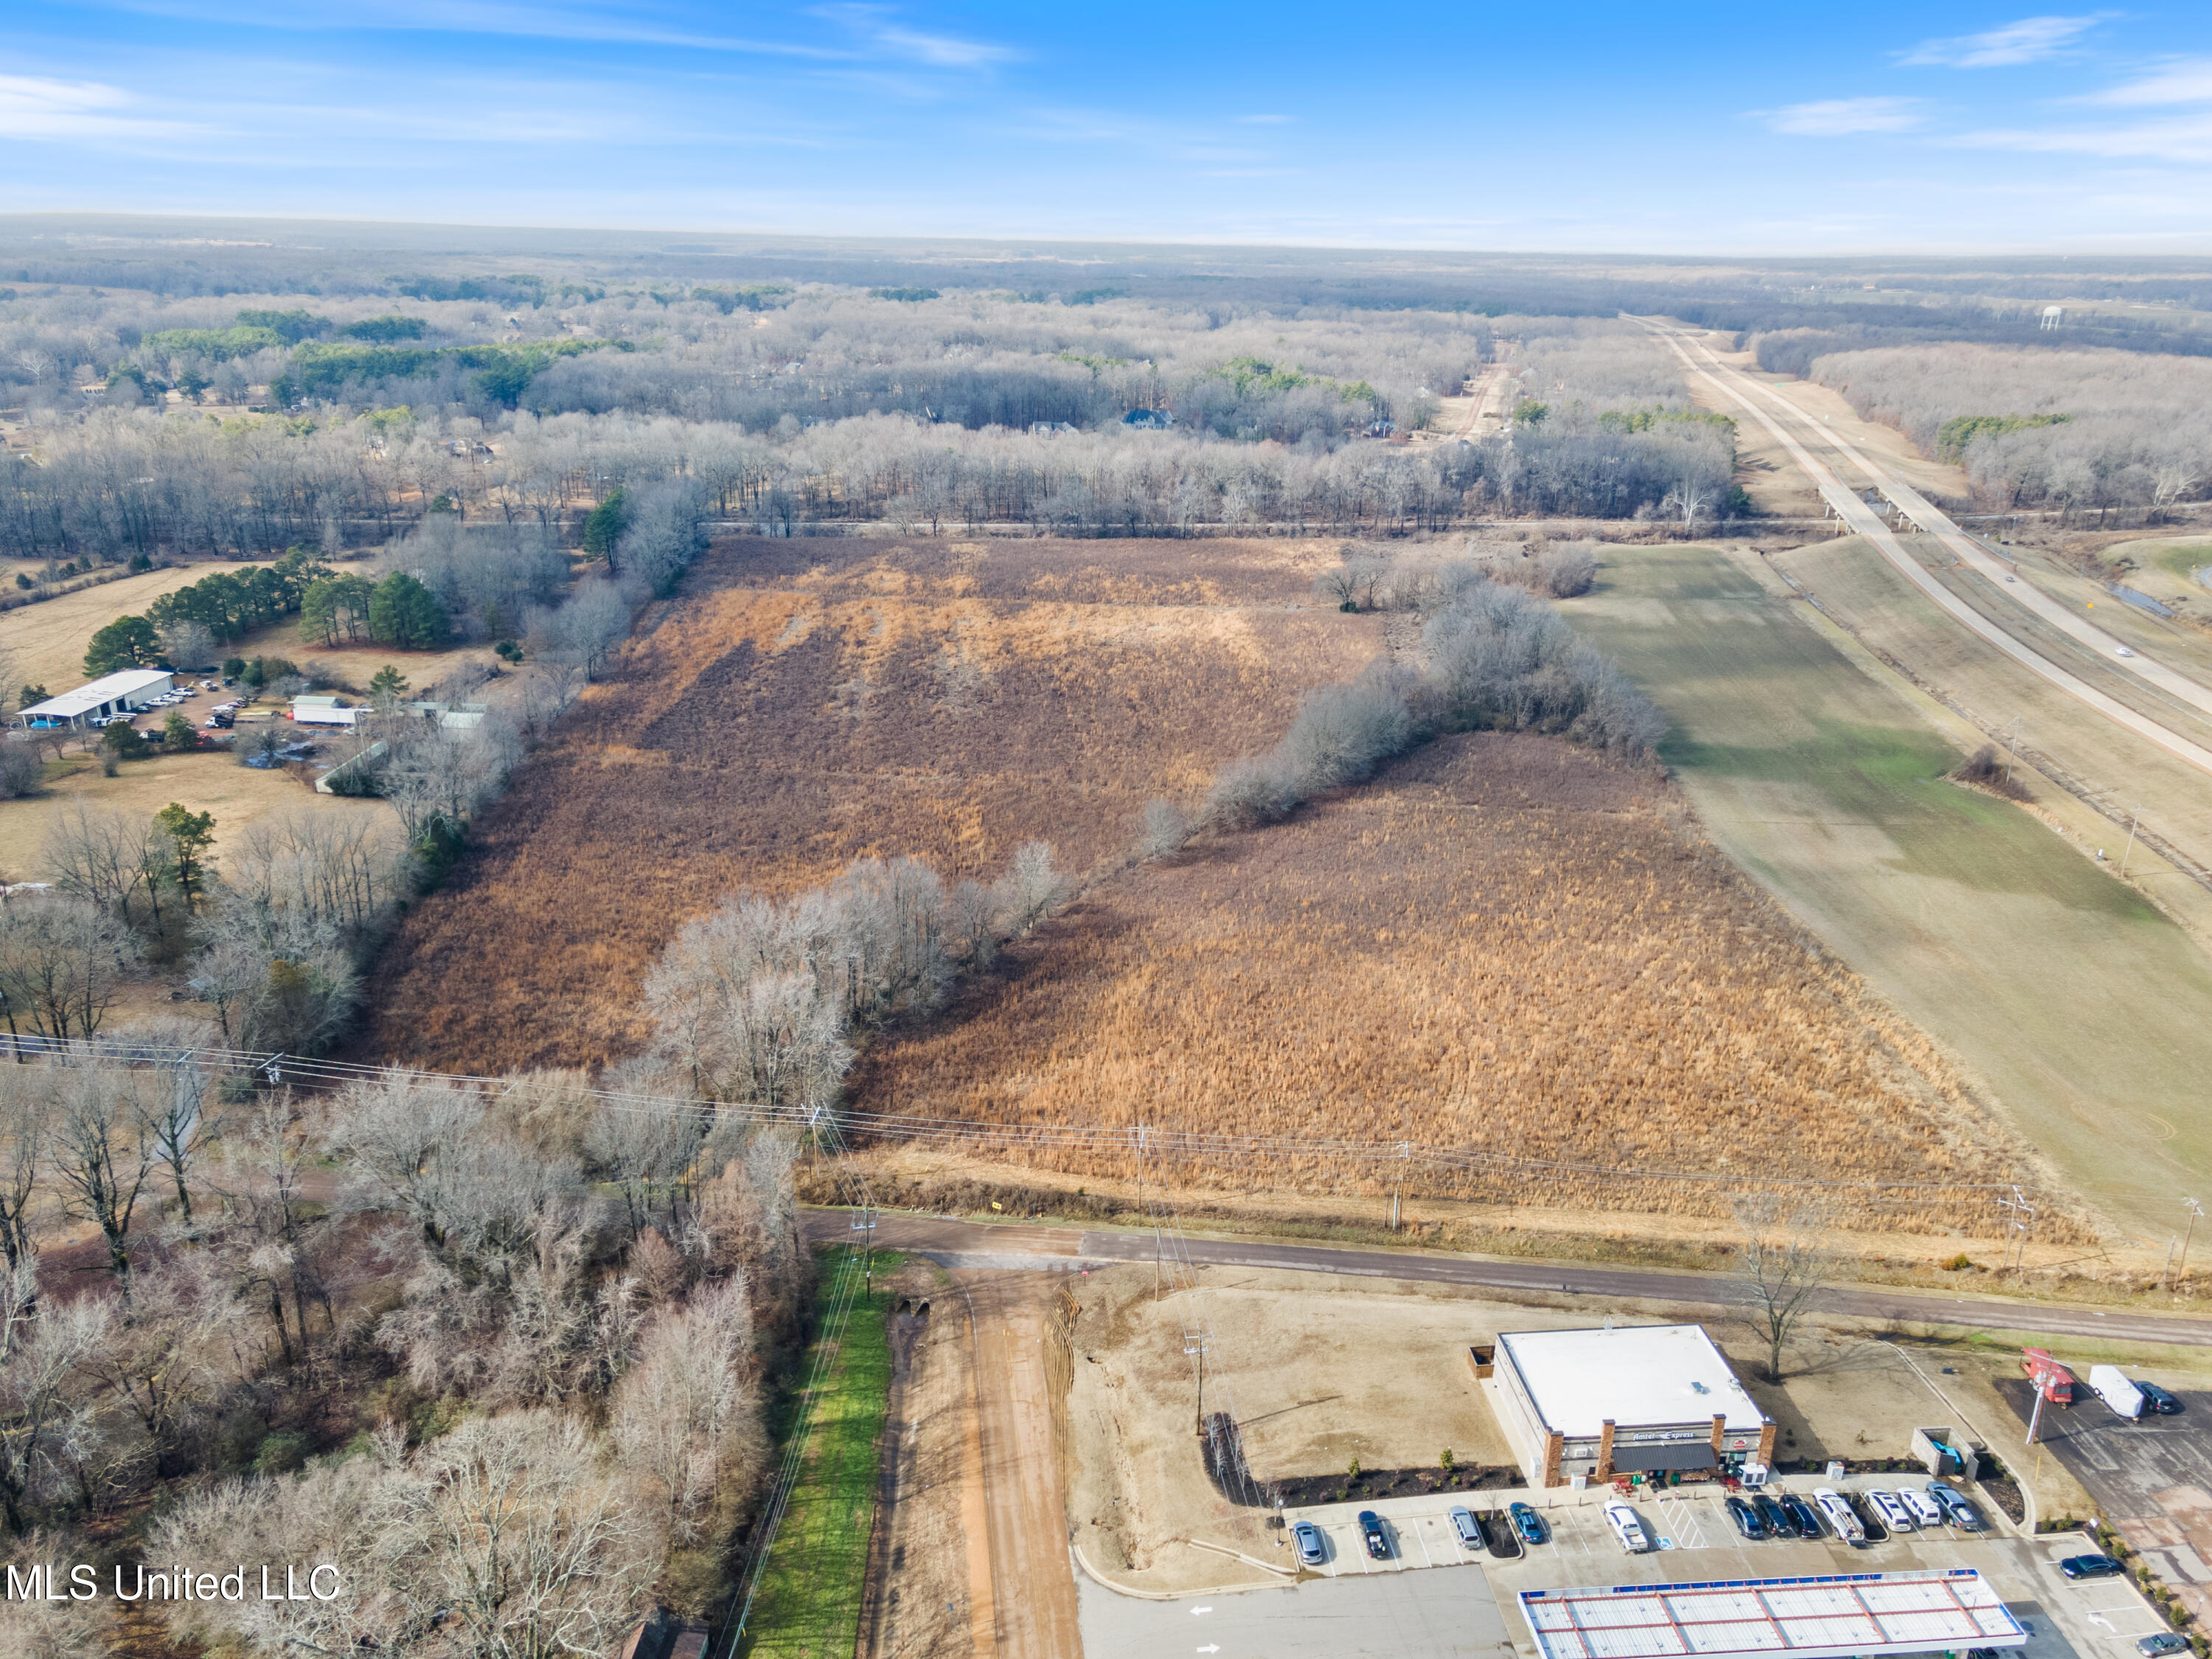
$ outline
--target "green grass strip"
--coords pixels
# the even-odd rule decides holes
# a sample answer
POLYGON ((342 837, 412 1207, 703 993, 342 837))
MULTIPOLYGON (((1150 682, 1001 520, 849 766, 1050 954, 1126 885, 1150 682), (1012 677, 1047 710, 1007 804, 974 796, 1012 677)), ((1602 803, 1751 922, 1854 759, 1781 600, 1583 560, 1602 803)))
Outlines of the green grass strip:
MULTIPOLYGON (((899 1260, 880 1251, 875 1257, 874 1293, 856 1297, 809 1419, 798 1419, 798 1401, 788 1401, 778 1453, 794 1435, 808 1437, 802 1468, 770 1553, 740 1654, 776 1659, 849 1659, 856 1646, 868 1549, 878 1489, 878 1450, 891 1373, 886 1316, 890 1298, 884 1285, 899 1260)), ((842 1247, 822 1259, 816 1318, 825 1316, 839 1276, 842 1247)), ((818 1355, 811 1348, 799 1372, 805 1376, 818 1355)))

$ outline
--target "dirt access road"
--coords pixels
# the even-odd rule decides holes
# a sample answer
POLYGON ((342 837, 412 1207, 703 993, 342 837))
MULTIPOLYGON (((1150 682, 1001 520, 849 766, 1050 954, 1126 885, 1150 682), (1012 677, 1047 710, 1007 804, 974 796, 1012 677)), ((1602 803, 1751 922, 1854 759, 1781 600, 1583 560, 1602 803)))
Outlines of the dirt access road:
MULTIPOLYGON (((885 1466, 860 1654, 871 1659, 1082 1659, 1076 1589, 1068 1545, 1060 1432, 1054 1406, 1065 1382, 1048 1364, 1067 1271, 956 1268, 931 1291, 912 1291, 901 1306, 927 1305, 926 1320, 903 1311, 894 1316, 907 1329, 908 1362, 897 1374, 884 1446, 885 1466)), ((842 1213, 810 1216, 809 1236, 848 1237, 842 1213)))
MULTIPOLYGON (((1174 1248, 1193 1264, 1282 1269, 1558 1293, 1726 1306, 1741 1303, 1733 1276, 1596 1267, 1584 1264, 1506 1261, 1434 1253, 1344 1249, 1185 1237, 1174 1248)), ((1815 1292, 1808 1304, 1815 1312, 1908 1324, 2020 1332, 2186 1346, 2212 1346, 2212 1321, 2037 1303, 1930 1297, 1901 1290, 1834 1286, 1815 1292)), ((1049 1269, 1153 1260, 1156 1243, 1149 1235, 1038 1225, 988 1224, 944 1218, 882 1215, 875 1233, 878 1247, 921 1255, 957 1269, 1049 1269)), ((844 1211, 807 1211, 801 1229, 810 1240, 849 1237, 844 1211)))
MULTIPOLYGON (((1804 421, 1803 411, 1713 356, 1694 335, 1644 319, 1637 319, 1667 342, 1686 368, 1768 430, 1815 483, 1824 499, 1851 530, 1874 544, 1897 569, 1948 615, 2042 678, 2110 720, 2208 775, 2212 775, 2212 750, 2094 688, 1944 587, 1903 547, 1883 519, 1811 453, 1791 426, 1804 421)), ((2179 672, 2135 653, 2121 658, 2121 643, 2032 586, 2009 580, 2010 573, 1911 486, 1839 437, 1805 426, 1803 437, 1827 445, 1862 472, 1892 501, 1957 557, 2032 614, 2170 696, 2212 713, 2212 692, 2179 672)))

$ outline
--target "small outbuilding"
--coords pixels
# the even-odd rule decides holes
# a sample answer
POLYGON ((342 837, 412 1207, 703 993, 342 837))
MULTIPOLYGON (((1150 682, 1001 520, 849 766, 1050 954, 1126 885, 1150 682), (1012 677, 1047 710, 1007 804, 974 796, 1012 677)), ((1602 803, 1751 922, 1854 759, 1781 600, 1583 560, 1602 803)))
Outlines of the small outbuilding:
POLYGON ((1670 1474, 1739 1470, 1746 1462, 1771 1463, 1776 1425, 1758 1407, 1703 1326, 1683 1324, 1499 1334, 1492 1382, 1501 1419, 1531 1486, 1553 1488, 1579 1475, 1601 1481, 1625 1474, 1670 1474))
POLYGON ((17 718, 25 726, 48 729, 59 726, 80 726, 96 719, 129 714, 173 689, 175 675, 169 670, 130 669, 110 673, 67 693, 22 708, 17 718))

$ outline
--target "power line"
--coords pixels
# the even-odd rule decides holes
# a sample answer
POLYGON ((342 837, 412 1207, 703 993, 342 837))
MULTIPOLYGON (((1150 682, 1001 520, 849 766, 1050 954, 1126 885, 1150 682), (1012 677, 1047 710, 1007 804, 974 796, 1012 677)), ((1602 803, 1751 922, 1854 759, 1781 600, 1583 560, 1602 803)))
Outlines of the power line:
MULTIPOLYGON (((1419 1164, 1443 1171, 1640 1180, 1734 1188, 1744 1179, 1741 1170, 1698 1170, 1530 1157, 1476 1147, 1165 1128, 1136 1125, 1139 1158, 1205 1160, 1319 1158, 1363 1164, 1419 1164)), ((586 1087, 581 1092, 611 1111, 690 1112, 702 1118, 815 1130, 817 1119, 835 1123, 839 1139, 982 1143, 1018 1150, 1129 1154, 1132 1125, 1030 1123, 847 1109, 830 1114, 815 1107, 773 1103, 728 1102, 586 1087)), ((269 1083, 330 1088, 360 1080, 399 1079, 423 1085, 514 1091, 511 1079, 210 1047, 193 1048, 24 1036, 0 1039, 0 1053, 12 1051, 19 1060, 52 1059, 70 1064, 174 1065, 189 1061, 217 1069, 253 1073, 269 1083)), ((1910 1181, 1774 1176, 1763 1181, 1771 1188, 1896 1194, 2053 1192, 2057 1189, 2007 1181, 1910 1181)))

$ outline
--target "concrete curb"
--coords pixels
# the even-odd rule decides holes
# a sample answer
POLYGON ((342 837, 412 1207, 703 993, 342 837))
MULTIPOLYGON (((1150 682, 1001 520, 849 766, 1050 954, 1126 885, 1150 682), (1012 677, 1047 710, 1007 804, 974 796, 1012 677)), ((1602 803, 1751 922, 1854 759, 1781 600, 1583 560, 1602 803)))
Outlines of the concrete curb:
MULTIPOLYGON (((1156 1601, 1176 1601, 1195 1596, 1231 1595, 1275 1588, 1267 1584, 1248 1584, 1194 1588, 1170 1592, 1143 1589, 1115 1582, 1097 1571, 1088 1562, 1079 1544, 1071 1543, 1071 1554, 1082 1572, 1103 1588, 1125 1597, 1156 1601)), ((1181 1539, 1171 1541, 1191 1543, 1189 1540, 1181 1539)), ((1269 1567, 1270 1572, 1281 1570, 1269 1567)))

